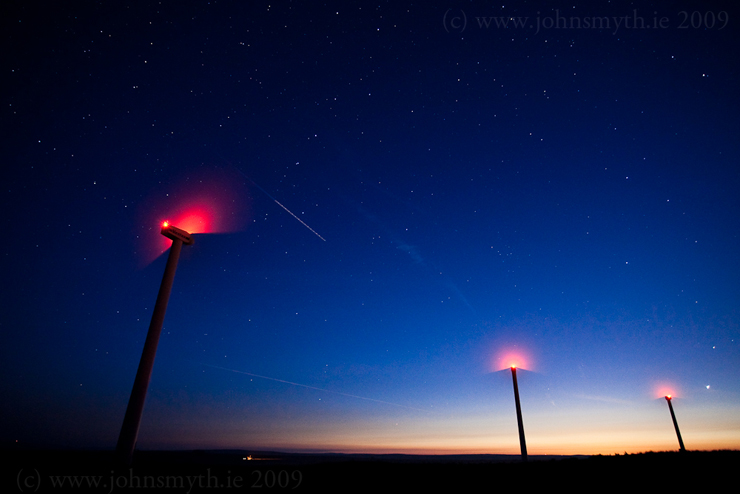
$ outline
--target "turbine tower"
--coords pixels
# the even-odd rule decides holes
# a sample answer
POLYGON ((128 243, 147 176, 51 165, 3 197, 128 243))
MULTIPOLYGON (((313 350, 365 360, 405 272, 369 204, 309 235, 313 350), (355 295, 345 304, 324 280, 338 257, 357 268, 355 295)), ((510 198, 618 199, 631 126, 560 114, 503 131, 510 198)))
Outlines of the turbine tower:
POLYGON ((674 426, 677 436, 680 448, 679 452, 685 452, 685 449, 677 422, 672 405, 672 396, 668 394, 665 398, 668 404, 670 412, 674 426))
POLYGON ((513 380, 513 385, 515 397, 516 410, 519 436, 522 461, 527 461, 527 451, 521 410, 518 387, 516 373, 516 366, 512 364, 511 369, 513 380))
POLYGON ((170 251, 155 305, 147 336, 119 437, 116 450, 120 460, 127 464, 131 464, 140 425, 143 410, 158 344, 179 258, 182 245, 192 245, 194 241, 191 235, 187 232, 171 225, 165 221, 161 228, 161 234, 172 240, 170 251))

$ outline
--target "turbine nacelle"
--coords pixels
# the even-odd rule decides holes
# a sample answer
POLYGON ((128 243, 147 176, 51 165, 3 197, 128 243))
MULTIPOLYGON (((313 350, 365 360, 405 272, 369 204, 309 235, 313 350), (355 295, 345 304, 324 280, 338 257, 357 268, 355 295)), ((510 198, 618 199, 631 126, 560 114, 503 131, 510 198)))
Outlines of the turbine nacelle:
POLYGON ((195 242, 191 234, 168 223, 168 221, 164 221, 161 228, 161 234, 166 237, 174 241, 178 240, 182 241, 184 245, 191 245, 195 242))

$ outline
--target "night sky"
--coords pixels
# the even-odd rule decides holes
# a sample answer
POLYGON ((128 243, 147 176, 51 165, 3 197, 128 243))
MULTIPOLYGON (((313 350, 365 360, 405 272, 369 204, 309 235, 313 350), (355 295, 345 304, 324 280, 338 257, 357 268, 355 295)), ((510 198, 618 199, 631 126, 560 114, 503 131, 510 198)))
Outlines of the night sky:
POLYGON ((529 454, 605 454, 679 448, 664 395, 670 394, 687 449, 740 448, 740 166, 740 15, 730 2, 275 2, 170 1, 153 2, 2 2, 2 236, 0 428, 3 447, 115 448, 166 261, 169 242, 158 231, 164 219, 195 234, 195 245, 183 247, 137 441, 139 449, 263 449, 298 451, 441 453, 519 453, 510 365, 516 364, 529 454))

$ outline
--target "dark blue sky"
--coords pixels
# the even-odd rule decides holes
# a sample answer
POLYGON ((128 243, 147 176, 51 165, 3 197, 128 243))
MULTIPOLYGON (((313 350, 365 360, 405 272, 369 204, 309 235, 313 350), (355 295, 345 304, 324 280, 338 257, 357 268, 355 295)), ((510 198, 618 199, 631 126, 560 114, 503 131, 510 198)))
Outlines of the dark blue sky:
POLYGON ((504 2, 424 2, 161 2, 54 5, 14 2, 3 5, 2 205, 6 215, 2 253, 2 442, 7 445, 114 448, 166 260, 159 224, 165 219, 201 232, 181 256, 138 439, 140 448, 267 448, 299 450, 509 453, 519 450, 510 375, 500 371, 518 359, 523 412, 530 453, 607 453, 675 448, 675 437, 662 395, 671 392, 687 449, 740 448, 739 248, 738 15, 730 2, 504 2))

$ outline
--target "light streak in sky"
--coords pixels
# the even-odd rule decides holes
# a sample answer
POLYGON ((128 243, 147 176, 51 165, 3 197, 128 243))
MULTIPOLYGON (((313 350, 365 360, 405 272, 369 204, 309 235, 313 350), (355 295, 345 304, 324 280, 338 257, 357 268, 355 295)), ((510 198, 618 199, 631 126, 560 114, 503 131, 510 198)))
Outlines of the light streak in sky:
POLYGON ((251 376, 297 386, 320 391, 327 392, 349 397, 370 401, 418 411, 427 412, 426 410, 390 402, 344 393, 293 382, 270 377, 255 374, 243 371, 216 366, 208 364, 203 364, 203 365, 214 368, 232 372, 251 376))
POLYGON ((324 241, 326 241, 323 237, 314 230, 299 218, 278 201, 275 199, 273 199, 274 201, 275 202, 292 216, 302 224, 305 226, 313 233, 317 236, 324 241))
POLYGON ((237 168, 237 171, 241 174, 264 193, 277 204, 308 229, 323 241, 327 240, 324 238, 298 217, 265 190, 261 187, 248 176, 243 172, 237 168))

